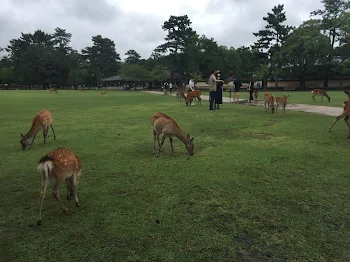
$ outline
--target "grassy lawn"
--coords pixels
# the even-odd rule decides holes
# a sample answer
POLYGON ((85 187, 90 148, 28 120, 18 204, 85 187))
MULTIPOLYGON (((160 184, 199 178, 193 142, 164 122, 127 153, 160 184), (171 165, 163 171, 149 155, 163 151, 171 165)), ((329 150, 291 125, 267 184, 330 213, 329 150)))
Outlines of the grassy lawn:
MULTIPOLYGON (((314 105, 325 106, 329 106, 340 107, 343 102, 347 100, 347 95, 342 91, 328 91, 327 93, 331 99, 330 103, 325 96, 322 103, 320 95, 315 97, 316 102, 313 102, 312 97, 311 91, 267 91, 272 93, 277 96, 289 95, 288 102, 291 103, 296 103, 314 105)), ((240 98, 249 99, 249 92, 243 89, 240 93, 240 98)), ((264 99, 263 94, 266 92, 262 90, 259 93, 259 99, 262 100, 264 99)), ((230 93, 228 91, 224 91, 223 96, 230 97, 230 93)), ((202 95, 209 95, 209 91, 202 91, 202 95)), ((233 92, 232 95, 233 98, 233 92)))
MULTIPOLYGON (((141 92, 109 92, 106 96, 97 92, 59 91, 56 95, 45 91, 4 91, 0 93, 1 164, 0 252, 1 261, 231 261, 347 261, 350 256, 350 177, 348 169, 348 150, 347 129, 343 121, 338 123, 330 134, 326 131, 333 117, 291 111, 284 117, 267 113, 262 108, 230 104, 223 105, 221 110, 209 111, 207 105, 187 107, 168 96, 146 94, 141 92), (63 214, 51 193, 53 181, 49 185, 43 209, 43 225, 39 227, 28 227, 37 221, 41 178, 36 168, 40 157, 58 146, 67 147, 79 155, 84 166, 78 189, 81 207, 77 208, 65 199, 66 188, 62 186, 60 195, 70 211, 68 215, 63 214), (180 141, 174 138, 175 156, 171 155, 167 140, 158 159, 152 153, 153 140, 150 116, 154 111, 162 111, 175 118, 183 131, 195 137, 195 155, 190 157, 180 141), (41 132, 37 137, 32 149, 21 151, 19 133, 28 131, 34 115, 44 107, 52 111, 57 140, 49 133, 48 146, 44 147, 41 132)), ((339 101, 345 100, 345 95, 339 95, 339 101)))

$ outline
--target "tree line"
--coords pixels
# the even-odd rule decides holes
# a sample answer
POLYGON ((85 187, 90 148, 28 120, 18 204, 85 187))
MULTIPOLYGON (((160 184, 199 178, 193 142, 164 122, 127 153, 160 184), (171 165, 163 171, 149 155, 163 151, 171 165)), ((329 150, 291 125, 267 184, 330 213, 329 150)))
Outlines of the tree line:
POLYGON ((166 80, 170 75, 170 80, 174 79, 176 75, 181 75, 186 82, 190 77, 196 80, 207 79, 213 69, 220 68, 222 76, 226 79, 237 75, 243 80, 247 80, 252 75, 256 75, 265 83, 269 80, 278 82, 279 79, 298 80, 303 88, 307 79, 324 79, 324 86, 328 87, 328 79, 350 77, 350 48, 349 44, 350 32, 350 4, 348 0, 320 0, 324 8, 310 12, 310 19, 304 22, 297 28, 287 25, 287 19, 283 3, 276 6, 262 18, 266 23, 265 29, 253 33, 257 40, 251 45, 237 48, 220 45, 212 38, 199 34, 191 27, 192 23, 187 15, 179 16, 171 16, 161 27, 166 33, 165 42, 156 47, 149 59, 142 59, 135 49, 126 52, 126 58, 122 62, 113 40, 97 35, 92 37, 92 45, 79 51, 74 49, 70 46, 72 34, 61 28, 56 28, 53 33, 47 33, 37 29, 34 33, 21 33, 20 38, 10 40, 8 46, 4 48, 8 53, 0 59, 0 84, 7 84, 14 83, 30 87, 35 85, 76 86, 80 85, 97 86, 102 78, 117 75, 137 78, 141 81, 166 80))

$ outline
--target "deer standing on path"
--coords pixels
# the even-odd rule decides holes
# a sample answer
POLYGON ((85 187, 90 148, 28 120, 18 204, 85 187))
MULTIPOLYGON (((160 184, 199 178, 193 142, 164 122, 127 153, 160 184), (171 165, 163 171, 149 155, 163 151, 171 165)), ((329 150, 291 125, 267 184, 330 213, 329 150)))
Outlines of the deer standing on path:
POLYGON ((264 105, 265 111, 269 111, 269 110, 271 106, 271 112, 274 113, 275 109, 274 100, 275 102, 275 96, 271 93, 265 93, 264 95, 265 103, 264 105))
POLYGON ((40 198, 40 205, 39 218, 37 224, 41 226, 42 212, 43 202, 49 181, 50 178, 54 178, 56 182, 52 192, 54 197, 62 209, 64 213, 68 213, 68 209, 64 206, 60 198, 59 191, 60 186, 66 181, 67 187, 67 200, 70 200, 70 197, 74 197, 76 206, 78 207, 80 206, 78 198, 77 193, 78 180, 81 174, 81 162, 79 158, 76 154, 69 150, 65 148, 57 148, 54 150, 49 152, 39 160, 38 170, 41 174, 42 178, 40 198))
POLYGON ((348 137, 346 138, 350 138, 350 125, 349 121, 350 111, 350 92, 348 91, 344 91, 344 93, 348 95, 348 100, 344 102, 343 113, 336 117, 336 118, 333 122, 331 126, 329 127, 328 131, 331 132, 331 130, 338 120, 344 118, 345 122, 348 127, 348 137))
POLYGON ((277 110, 280 103, 282 106, 282 110, 284 116, 285 114, 285 109, 288 102, 288 99, 289 95, 285 96, 284 94, 283 97, 276 97, 276 112, 277 114, 277 110))
POLYGON ((194 155, 194 144, 193 139, 195 138, 190 138, 190 134, 185 135, 181 130, 177 124, 175 120, 165 114, 160 112, 155 112, 151 117, 153 128, 154 143, 153 148, 153 155, 155 152, 157 157, 158 157, 162 146, 166 138, 169 137, 170 144, 172 153, 174 156, 173 143, 173 137, 177 137, 180 140, 185 144, 186 148, 190 155, 194 155), (158 145, 159 147, 156 154, 156 140, 158 141, 158 145), (159 137, 162 133, 162 138, 160 143, 159 137))
POLYGON ((52 130, 54 135, 54 140, 56 140, 56 138, 53 126, 52 116, 50 111, 46 109, 45 109, 43 110, 42 110, 36 115, 32 121, 32 125, 30 129, 26 135, 24 135, 20 133, 21 137, 22 137, 19 143, 21 143, 22 147, 22 150, 25 150, 27 146, 32 146, 35 138, 38 132, 42 129, 43 131, 44 141, 44 145, 46 145, 46 142, 49 128, 50 126, 52 130), (29 140, 32 136, 33 138, 31 143, 29 143, 29 140))
POLYGON ((329 103, 330 102, 330 98, 325 90, 318 89, 314 89, 311 93, 313 94, 312 97, 312 98, 315 103, 315 96, 317 95, 321 95, 321 101, 323 101, 323 98, 324 96, 327 97, 329 103))

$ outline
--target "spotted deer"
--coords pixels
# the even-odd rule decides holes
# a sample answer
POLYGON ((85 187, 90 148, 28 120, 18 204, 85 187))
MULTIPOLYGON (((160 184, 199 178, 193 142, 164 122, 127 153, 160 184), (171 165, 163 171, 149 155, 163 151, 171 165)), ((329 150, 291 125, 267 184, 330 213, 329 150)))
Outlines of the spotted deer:
POLYGON ((21 138, 20 142, 22 146, 22 150, 25 150, 28 146, 32 146, 35 138, 37 134, 40 130, 43 130, 44 141, 44 145, 46 145, 46 143, 49 127, 51 127, 54 136, 54 140, 56 140, 55 132, 54 132, 52 116, 50 111, 46 109, 42 110, 38 113, 37 114, 32 121, 32 125, 30 129, 26 135, 21 134, 20 132, 21 138), (30 144, 29 140, 32 136, 33 137, 32 141, 30 144))
POLYGON ((195 138, 190 138, 190 134, 185 135, 181 130, 175 120, 165 114, 161 112, 155 112, 151 117, 153 128, 153 135, 154 139, 153 152, 158 157, 161 149, 166 138, 169 137, 170 144, 172 153, 174 156, 173 141, 173 137, 176 137, 184 143, 189 154, 192 155, 194 154, 194 144, 193 139, 195 138), (156 154, 156 139, 158 143, 159 148, 156 154), (163 135, 160 143, 159 139, 159 135, 163 135))
POLYGON ((265 111, 269 111, 271 106, 271 112, 274 113, 275 109, 274 100, 275 102, 275 96, 271 93, 265 93, 264 95, 265 103, 264 105, 265 111))
POLYGON ((331 130, 338 120, 344 118, 346 124, 348 128, 348 137, 346 138, 350 138, 350 125, 349 121, 350 111, 350 92, 348 91, 344 91, 344 93, 348 95, 348 100, 344 102, 343 110, 342 114, 341 114, 338 116, 336 118, 333 122, 331 126, 328 129, 329 132, 331 132, 331 130))
POLYGON ((49 88, 50 93, 55 92, 57 93, 57 90, 54 88, 49 88))
POLYGON ((288 102, 288 99, 289 95, 285 96, 284 94, 283 97, 276 97, 276 114, 277 112, 278 106, 281 105, 282 105, 282 110, 284 116, 285 114, 285 109, 288 102))
POLYGON ((329 103, 330 102, 330 98, 325 90, 317 89, 313 89, 315 90, 311 91, 312 95, 312 98, 315 103, 315 96, 317 95, 321 95, 321 101, 323 101, 323 98, 324 96, 327 97, 329 103))
POLYGON ((39 160, 38 170, 42 177, 40 199, 40 209, 39 214, 38 225, 41 225, 42 219, 42 211, 43 203, 48 184, 50 179, 55 179, 55 184, 52 193, 64 213, 68 213, 68 209, 64 206, 60 198, 59 191, 60 186, 65 182, 67 186, 67 200, 70 200, 70 197, 74 197, 75 201, 75 205, 78 207, 80 206, 78 198, 77 193, 78 180, 81 174, 81 162, 78 156, 73 152, 65 148, 57 148, 54 150, 49 152, 39 160))

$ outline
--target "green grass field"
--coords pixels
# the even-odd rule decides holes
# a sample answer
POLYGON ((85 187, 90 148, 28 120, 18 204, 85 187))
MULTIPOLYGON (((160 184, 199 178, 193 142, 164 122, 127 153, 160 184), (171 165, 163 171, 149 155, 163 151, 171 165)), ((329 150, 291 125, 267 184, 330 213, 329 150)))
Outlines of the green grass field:
MULTIPOLYGON (((312 97, 311 91, 269 91, 267 92, 272 92, 276 96, 289 95, 288 103, 294 103, 314 105, 321 106, 328 106, 341 107, 342 103, 347 100, 347 95, 342 91, 327 91, 327 93, 331 99, 330 103, 325 96, 323 99, 325 101, 321 101, 321 96, 315 96, 315 102, 313 102, 312 97)), ((244 89, 242 89, 240 93, 240 98, 249 99, 249 92, 244 89)), ((266 91, 260 90, 258 99, 262 100, 264 99, 263 95, 266 91)), ((224 91, 223 96, 230 97, 230 93, 228 91, 224 91)), ((202 91, 201 93, 204 95, 209 95, 209 91, 202 91)), ((233 93, 231 95, 233 98, 233 93)))
POLYGON ((208 111, 208 100, 200 106, 187 107, 172 97, 135 92, 109 92, 106 96, 97 92, 59 91, 56 95, 45 91, 4 91, 0 93, 1 160, 0 261, 81 261, 347 261, 350 256, 350 178, 347 166, 349 145, 345 121, 339 122, 330 134, 327 130, 334 118, 313 114, 288 111, 285 117, 264 112, 263 108, 224 103, 220 110, 208 111), (38 161, 46 152, 57 147, 67 147, 79 155, 83 165, 78 191, 81 207, 76 208, 73 201, 65 200, 66 187, 62 187, 60 193, 63 201, 70 211, 68 215, 63 214, 51 193, 54 182, 50 183, 44 203, 42 226, 28 227, 37 221, 41 178, 37 170, 38 161), (169 141, 165 143, 158 159, 152 153, 153 139, 150 117, 154 111, 161 111, 175 118, 183 131, 195 137, 195 155, 190 157, 180 141, 174 138, 175 156, 171 156, 169 141), (32 148, 22 152, 19 142, 20 134, 28 131, 35 114, 44 107, 52 111, 57 141, 49 130, 48 146, 44 147, 41 132, 37 137, 32 148))

